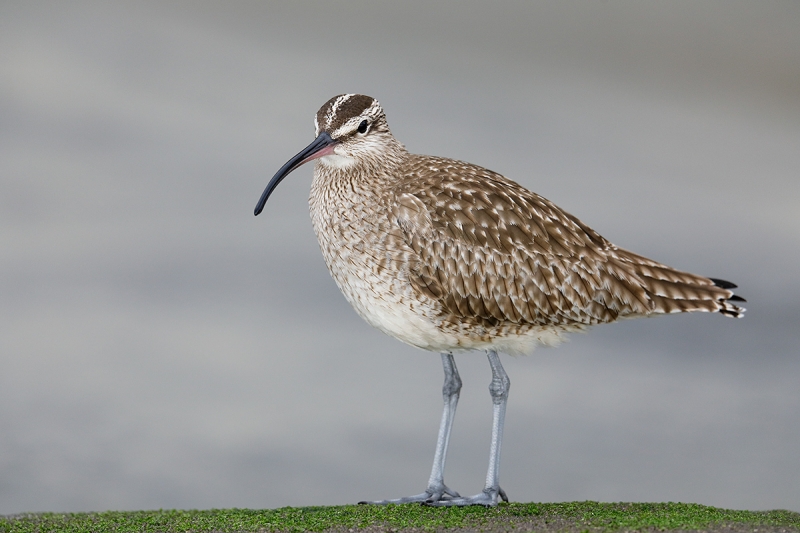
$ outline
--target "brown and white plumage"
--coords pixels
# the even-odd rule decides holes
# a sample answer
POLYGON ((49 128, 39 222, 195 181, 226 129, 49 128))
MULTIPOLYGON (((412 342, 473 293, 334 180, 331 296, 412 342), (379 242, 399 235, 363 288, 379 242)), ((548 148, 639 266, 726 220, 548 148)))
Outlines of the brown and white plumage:
POLYGON ((545 199, 501 175, 469 163, 437 157, 410 154, 391 136, 381 108, 371 97, 332 98, 317 114, 318 134, 327 130, 333 138, 346 137, 338 147, 340 160, 329 164, 324 156, 317 165, 310 201, 312 218, 328 266, 345 295, 368 322, 409 344, 436 351, 495 347, 513 353, 529 353, 538 343, 556 344, 566 332, 627 317, 687 311, 717 311, 740 317, 742 309, 728 301, 735 296, 724 283, 673 269, 614 246, 588 226, 545 199), (424 313, 432 329, 442 331, 441 337, 401 318, 408 328, 393 323, 391 315, 405 315, 412 306, 414 313, 424 313), (373 118, 369 132, 347 146, 356 124, 365 116, 373 118))
POLYGON ((426 156, 409 155, 406 171, 394 188, 394 211, 403 230, 406 242, 414 251, 411 282, 419 291, 440 302, 455 321, 473 320, 485 327, 516 324, 520 327, 557 325, 582 326, 611 322, 619 318, 685 311, 720 311, 738 317, 742 309, 727 301, 735 295, 708 278, 676 270, 615 246, 579 220, 540 196, 495 173, 468 163, 426 156))
MULTIPOLYGON (((540 344, 556 344, 569 332, 624 318, 693 311, 717 312, 739 318, 745 310, 733 302, 744 301, 732 292, 732 283, 679 271, 613 245, 581 221, 540 196, 501 175, 472 164, 444 158, 411 154, 391 135, 382 106, 371 97, 350 94, 336 96, 323 105, 315 117, 317 139, 282 168, 269 184, 256 209, 257 215, 278 183, 292 170, 310 159, 317 159, 309 202, 312 220, 325 261, 345 297, 369 324, 413 346, 446 354, 461 350, 488 349, 503 413, 509 384, 495 352, 528 353, 540 344)), ((449 429, 441 429, 434 471, 424 501, 492 504, 504 495, 497 484, 497 472, 486 477, 489 496, 460 499, 447 496, 441 476, 449 429)), ((453 419, 446 406, 461 385, 451 355, 445 361, 446 386, 457 390, 447 397, 442 428, 453 419)), ((498 443, 490 464, 499 463, 499 436, 493 431, 498 443)), ((497 413, 498 425, 502 434, 502 413, 497 413)))

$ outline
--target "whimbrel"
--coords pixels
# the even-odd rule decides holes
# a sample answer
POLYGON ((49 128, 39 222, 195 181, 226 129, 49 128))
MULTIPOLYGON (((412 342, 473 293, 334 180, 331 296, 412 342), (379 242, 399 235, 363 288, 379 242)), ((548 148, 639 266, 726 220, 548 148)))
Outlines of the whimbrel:
POLYGON ((398 499, 367 502, 377 504, 419 502, 434 505, 494 505, 507 498, 499 483, 499 462, 505 410, 510 382, 497 353, 525 354, 539 345, 557 345, 567 333, 624 318, 693 311, 719 312, 729 317, 741 317, 745 310, 734 302, 745 301, 731 291, 736 284, 680 271, 615 246, 571 214, 503 176, 472 164, 445 158, 411 154, 390 132, 384 111, 378 101, 365 95, 343 94, 328 100, 315 116, 316 140, 282 166, 266 187, 254 211, 258 216, 276 186, 292 171, 310 160, 317 160, 309 202, 312 221, 324 259, 336 284, 360 316, 372 326, 412 346, 441 353, 444 370, 444 405, 431 475, 424 493, 398 499), (494 408, 488 473, 482 493, 465 498, 445 485, 443 475, 448 443, 462 383, 452 353, 469 350, 486 350, 493 375, 489 388, 494 408))

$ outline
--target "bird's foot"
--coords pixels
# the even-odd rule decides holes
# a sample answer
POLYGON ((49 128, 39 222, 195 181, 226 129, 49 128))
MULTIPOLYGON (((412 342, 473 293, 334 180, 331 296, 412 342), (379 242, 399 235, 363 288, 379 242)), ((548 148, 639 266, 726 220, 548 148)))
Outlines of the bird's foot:
POLYGON ((509 502, 508 498, 504 490, 498 486, 498 487, 489 488, 474 496, 468 497, 463 497, 444 499, 438 501, 428 502, 426 500, 425 504, 433 506, 459 506, 480 505, 488 507, 495 507, 500 501, 509 502))
POLYGON ((452 490, 445 485, 441 484, 436 486, 429 486, 425 492, 416 495, 394 499, 387 500, 365 501, 357 502, 360 504, 383 505, 392 504, 418 503, 427 504, 435 504, 438 502, 444 502, 462 498, 458 492, 452 490))

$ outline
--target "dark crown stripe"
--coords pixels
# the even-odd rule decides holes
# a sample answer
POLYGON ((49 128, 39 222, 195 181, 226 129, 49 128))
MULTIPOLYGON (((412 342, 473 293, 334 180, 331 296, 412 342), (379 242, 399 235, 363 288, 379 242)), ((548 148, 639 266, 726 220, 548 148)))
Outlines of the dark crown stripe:
POLYGON ((373 104, 374 100, 372 97, 361 95, 339 95, 332 98, 322 106, 317 115, 317 122, 322 130, 330 132, 334 131, 343 125, 347 120, 360 115, 373 104))

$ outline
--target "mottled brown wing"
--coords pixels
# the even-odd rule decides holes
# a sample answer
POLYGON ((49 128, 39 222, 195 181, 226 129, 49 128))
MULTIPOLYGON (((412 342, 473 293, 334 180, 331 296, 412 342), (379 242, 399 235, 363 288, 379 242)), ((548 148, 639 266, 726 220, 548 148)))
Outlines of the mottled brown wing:
MULTIPOLYGON (((418 155, 411 169, 396 189, 395 214, 416 257, 410 271, 411 283, 421 292, 438 301, 457 319, 475 320, 486 325, 509 323, 538 325, 561 324, 592 324, 614 321, 618 316, 648 314, 654 311, 654 303, 645 289, 645 283, 631 267, 632 261, 619 256, 615 247, 590 228, 548 201, 500 175, 468 163, 418 155)), ((650 261, 654 270, 663 266, 650 261)))

